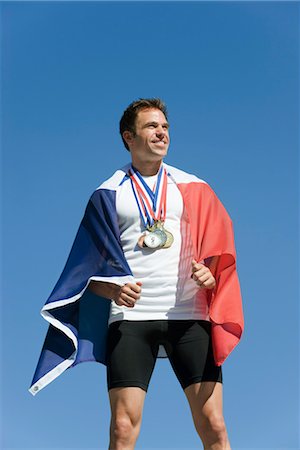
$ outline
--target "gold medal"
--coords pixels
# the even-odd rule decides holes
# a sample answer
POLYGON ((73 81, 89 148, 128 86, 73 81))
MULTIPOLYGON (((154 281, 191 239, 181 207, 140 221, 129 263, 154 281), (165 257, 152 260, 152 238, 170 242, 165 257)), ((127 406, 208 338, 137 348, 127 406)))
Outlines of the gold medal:
POLYGON ((164 248, 168 248, 172 245, 174 241, 174 237, 173 237, 172 233, 166 230, 165 229, 166 236, 167 234, 167 239, 163 247, 164 248))

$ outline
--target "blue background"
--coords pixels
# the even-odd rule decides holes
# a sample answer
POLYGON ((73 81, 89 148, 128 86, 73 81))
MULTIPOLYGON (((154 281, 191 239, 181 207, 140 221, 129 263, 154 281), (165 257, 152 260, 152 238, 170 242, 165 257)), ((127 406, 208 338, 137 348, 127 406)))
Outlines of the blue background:
MULTIPOLYGON (((109 412, 104 365, 86 363, 66 372, 34 398, 27 392, 40 352, 47 328, 39 312, 62 270, 90 194, 105 179, 130 159, 118 134, 118 122, 126 106, 135 98, 159 96, 168 104, 171 144, 166 162, 196 174, 211 184, 234 221, 239 271, 243 295, 246 330, 241 342, 224 364, 224 415, 233 449, 299 449, 299 350, 298 267, 299 31, 299 3, 289 2, 90 2, 14 2, 2 2, 2 96, 3 194, 2 385, 2 448, 7 449, 106 449, 108 444, 109 412)), ((202 447, 193 426, 188 404, 167 360, 158 360, 146 400, 141 433, 136 449, 194 449, 202 447)))

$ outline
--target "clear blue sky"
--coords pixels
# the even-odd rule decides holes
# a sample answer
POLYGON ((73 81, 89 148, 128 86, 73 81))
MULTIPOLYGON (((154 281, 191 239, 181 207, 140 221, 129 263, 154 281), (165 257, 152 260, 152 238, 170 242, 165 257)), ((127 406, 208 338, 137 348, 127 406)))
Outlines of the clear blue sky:
MULTIPOLYGON (((138 97, 161 96, 168 105, 172 139, 167 163, 198 175, 211 185, 228 210, 234 222, 246 328, 241 342, 224 364, 224 413, 233 450, 248 449, 299 449, 299 322, 298 259, 299 41, 299 3, 291 2, 74 2, 2 2, 2 79, 3 209, 2 380, 3 449, 106 449, 108 442, 109 412, 104 366, 93 363, 82 364, 66 372, 34 398, 27 392, 48 326, 39 314, 63 267, 89 196, 100 183, 129 159, 118 134, 118 120, 128 104, 138 97)), ((146 401, 142 428, 137 449, 200 449, 201 445, 193 426, 187 402, 167 360, 159 360, 156 366, 146 401)))

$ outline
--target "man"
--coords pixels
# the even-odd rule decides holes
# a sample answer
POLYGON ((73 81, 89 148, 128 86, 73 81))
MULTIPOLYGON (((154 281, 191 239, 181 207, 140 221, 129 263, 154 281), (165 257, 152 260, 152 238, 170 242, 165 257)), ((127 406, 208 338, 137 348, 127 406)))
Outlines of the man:
POLYGON ((31 390, 33 394, 53 379, 66 368, 89 359, 88 352, 93 353, 93 359, 107 364, 107 378, 111 409, 110 450, 134 450, 140 428, 144 401, 157 356, 168 356, 177 377, 188 399, 196 429, 206 450, 226 450, 230 448, 222 411, 222 363, 240 339, 244 327, 240 294, 235 264, 235 253, 230 219, 221 203, 206 183, 194 176, 167 165, 162 161, 167 154, 170 141, 166 107, 159 99, 140 99, 127 107, 120 122, 120 131, 125 146, 131 155, 131 163, 119 170, 96 191, 91 198, 63 273, 42 312, 50 325, 31 390), (82 325, 104 298, 112 300, 106 315, 98 309, 98 317, 106 317, 105 349, 100 356, 95 350, 100 338, 95 338, 90 326, 84 332, 82 325), (57 345, 57 329, 63 332, 69 339, 57 345), (89 296, 89 291, 97 295, 98 305, 89 296), (94 344, 92 351, 87 349, 87 342, 94 344), (54 354, 55 361, 48 369, 54 354))

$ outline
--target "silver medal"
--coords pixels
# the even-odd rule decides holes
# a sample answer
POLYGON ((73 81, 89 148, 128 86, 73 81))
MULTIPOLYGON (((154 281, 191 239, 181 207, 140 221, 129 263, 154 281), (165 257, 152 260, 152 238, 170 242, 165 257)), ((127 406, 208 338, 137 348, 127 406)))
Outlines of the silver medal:
POLYGON ((167 241, 167 237, 166 233, 163 230, 157 229, 154 231, 150 232, 144 236, 144 245, 145 245, 150 248, 159 248, 163 246, 166 242, 167 241))

